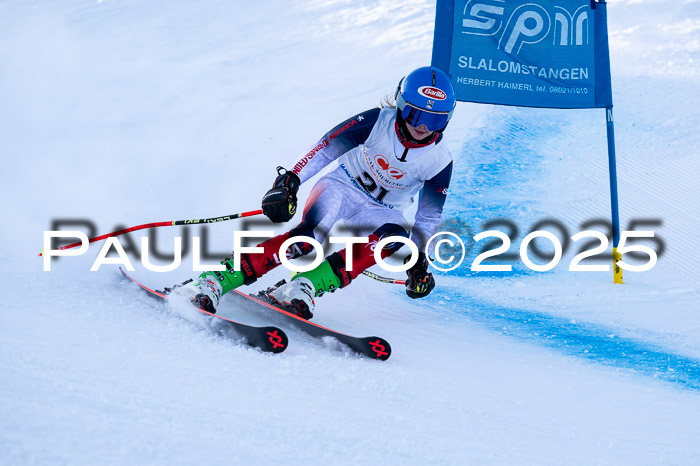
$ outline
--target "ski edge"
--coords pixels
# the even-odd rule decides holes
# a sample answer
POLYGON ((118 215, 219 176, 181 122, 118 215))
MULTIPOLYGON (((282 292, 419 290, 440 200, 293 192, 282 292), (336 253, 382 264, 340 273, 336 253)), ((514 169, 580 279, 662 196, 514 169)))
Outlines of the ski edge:
MULTIPOLYGON (((278 354, 286 350, 288 346, 289 339, 285 332, 280 328, 273 326, 265 326, 261 327, 249 325, 226 318, 195 307, 192 307, 199 312, 211 317, 225 322, 233 328, 245 341, 250 346, 258 348, 262 351, 278 354)), ((132 283, 136 284, 150 296, 162 302, 168 301, 168 296, 150 288, 144 285, 131 276, 120 266, 119 269, 122 275, 132 283)))
POLYGON ((255 296, 246 294, 238 290, 232 290, 240 297, 252 301, 287 317, 292 319, 292 323, 296 324, 297 328, 314 337, 318 338, 329 337, 334 338, 347 346, 356 353, 360 354, 372 359, 377 359, 385 361, 391 356, 391 347, 388 341, 383 338, 375 336, 367 337, 356 337, 328 328, 302 318, 262 300, 255 296), (309 327, 317 328, 317 332, 311 333, 308 331, 309 327))

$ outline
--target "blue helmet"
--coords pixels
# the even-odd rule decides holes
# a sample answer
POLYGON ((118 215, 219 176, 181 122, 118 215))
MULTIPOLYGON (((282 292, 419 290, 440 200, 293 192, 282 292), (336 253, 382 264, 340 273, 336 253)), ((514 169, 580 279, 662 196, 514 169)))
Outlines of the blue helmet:
POLYGON ((397 118, 401 117, 405 122, 415 127, 425 124, 429 131, 443 132, 453 113, 456 103, 454 89, 449 77, 440 69, 433 67, 422 67, 413 71, 401 80, 396 91, 397 118))

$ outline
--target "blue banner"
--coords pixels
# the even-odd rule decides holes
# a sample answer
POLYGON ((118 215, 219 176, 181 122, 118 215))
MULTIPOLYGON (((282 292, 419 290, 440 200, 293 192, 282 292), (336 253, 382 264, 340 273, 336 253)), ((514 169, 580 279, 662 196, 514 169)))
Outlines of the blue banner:
POLYGON ((459 101, 534 107, 565 108, 595 108, 612 106, 612 97, 607 30, 606 4, 599 0, 437 0, 437 6, 432 61, 432 65, 444 70, 451 78, 459 101))

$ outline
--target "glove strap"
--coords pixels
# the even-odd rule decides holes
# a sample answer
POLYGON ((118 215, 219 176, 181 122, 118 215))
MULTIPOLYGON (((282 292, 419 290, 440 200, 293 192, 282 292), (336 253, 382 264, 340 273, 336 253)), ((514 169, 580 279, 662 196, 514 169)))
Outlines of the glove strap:
POLYGON ((277 171, 278 175, 273 185, 273 188, 283 187, 287 188, 291 191, 294 198, 296 198, 296 193, 298 190, 301 183, 300 179, 294 172, 287 170, 282 166, 278 166, 277 171))

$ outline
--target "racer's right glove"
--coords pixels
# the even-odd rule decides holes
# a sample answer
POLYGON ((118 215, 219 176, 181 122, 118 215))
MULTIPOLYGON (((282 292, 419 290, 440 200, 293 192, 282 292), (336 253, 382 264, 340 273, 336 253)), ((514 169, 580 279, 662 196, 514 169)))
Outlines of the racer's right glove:
POLYGON ((281 167, 277 167, 278 175, 271 189, 262 197, 262 208, 263 212, 272 222, 276 223, 287 222, 293 217, 297 209, 297 192, 301 183, 299 177, 294 173, 281 167))

